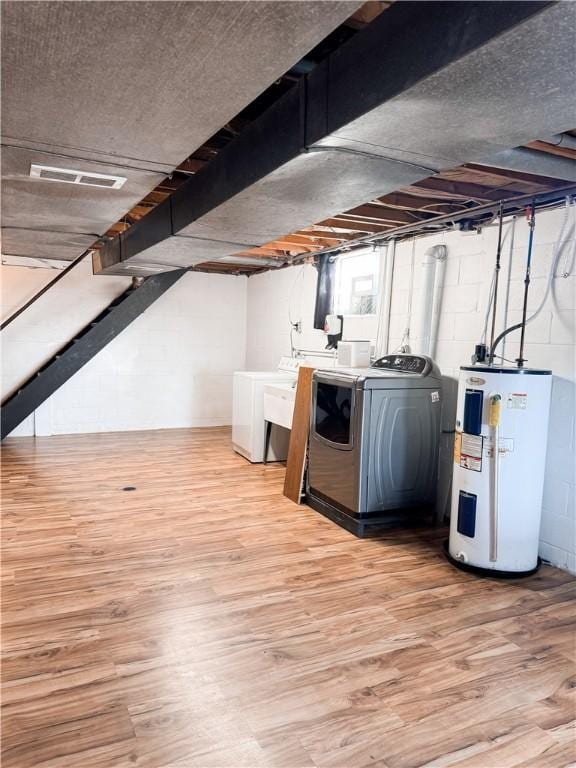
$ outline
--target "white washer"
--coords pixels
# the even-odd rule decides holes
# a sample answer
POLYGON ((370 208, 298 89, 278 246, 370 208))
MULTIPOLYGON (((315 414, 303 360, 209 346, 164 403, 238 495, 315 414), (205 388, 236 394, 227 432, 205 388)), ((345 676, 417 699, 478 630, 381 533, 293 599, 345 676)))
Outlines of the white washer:
POLYGON ((421 512, 432 511, 436 493, 442 386, 440 371, 431 358, 410 354, 391 354, 378 359, 368 368, 316 370, 313 375, 307 487, 307 504, 359 537, 364 537, 377 526, 396 524, 421 512))
MULTIPOLYGON (((265 435, 264 408, 264 389, 267 384, 292 383, 296 381, 301 360, 283 356, 276 371, 257 372, 243 371, 234 373, 233 388, 233 413, 232 444, 235 451, 254 463, 263 462, 265 435)), ((286 459, 288 450, 289 432, 280 428, 273 428, 267 461, 281 461, 286 459)))

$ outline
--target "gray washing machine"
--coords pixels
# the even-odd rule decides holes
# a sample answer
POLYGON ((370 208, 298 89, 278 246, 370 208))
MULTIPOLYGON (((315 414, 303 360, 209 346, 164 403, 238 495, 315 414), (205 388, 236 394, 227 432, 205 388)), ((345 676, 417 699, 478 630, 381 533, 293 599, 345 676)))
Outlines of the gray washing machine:
POLYGON ((306 489, 307 501, 310 506, 359 536, 364 536, 370 527, 381 526, 399 518, 393 513, 424 511, 433 509, 436 493, 439 439, 441 426, 441 373, 429 357, 404 354, 384 356, 365 369, 343 369, 315 370, 313 377, 308 472, 306 489))

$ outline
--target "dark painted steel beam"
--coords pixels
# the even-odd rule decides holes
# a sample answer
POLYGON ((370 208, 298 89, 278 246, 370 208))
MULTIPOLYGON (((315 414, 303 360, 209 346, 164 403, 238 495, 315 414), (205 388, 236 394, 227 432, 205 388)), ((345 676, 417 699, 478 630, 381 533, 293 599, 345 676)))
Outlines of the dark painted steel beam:
POLYGON ((180 267, 218 259, 265 243, 464 162, 487 161, 492 154, 558 130, 574 119, 568 96, 574 86, 562 53, 572 50, 576 21, 576 3, 520 2, 398 2, 329 57, 235 139, 220 154, 145 218, 125 232, 118 243, 110 245, 122 262, 136 269, 148 266, 180 267), (530 89, 519 87, 525 68, 529 71, 530 89))
POLYGON ((51 259, 74 259, 149 193, 184 160, 359 9, 360 0, 308 0, 304 2, 265 0, 162 2, 151 0, 99 2, 10 2, 1 2, 2 96, 2 215, 4 254, 51 259), (30 164, 126 177, 125 185, 116 189, 77 184, 60 184, 30 176, 30 164))

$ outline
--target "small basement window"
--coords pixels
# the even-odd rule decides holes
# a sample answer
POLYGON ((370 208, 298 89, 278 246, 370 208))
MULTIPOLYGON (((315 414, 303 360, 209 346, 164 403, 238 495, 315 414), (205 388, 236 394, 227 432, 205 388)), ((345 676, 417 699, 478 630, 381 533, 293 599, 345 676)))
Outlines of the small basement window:
POLYGON ((377 305, 379 270, 379 260, 377 251, 370 250, 339 257, 336 264, 335 297, 334 305, 336 314, 349 315, 376 315, 377 305))

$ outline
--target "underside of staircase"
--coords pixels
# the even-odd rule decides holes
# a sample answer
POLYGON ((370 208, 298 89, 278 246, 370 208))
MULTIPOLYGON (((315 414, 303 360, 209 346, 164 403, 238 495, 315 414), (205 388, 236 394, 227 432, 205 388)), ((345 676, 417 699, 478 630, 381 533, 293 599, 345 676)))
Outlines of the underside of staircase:
POLYGON ((146 278, 138 286, 131 286, 109 304, 106 308, 67 343, 49 360, 22 384, 2 403, 1 422, 1 437, 2 441, 9 434, 67 381, 146 310, 186 273, 185 269, 162 273, 146 278))

